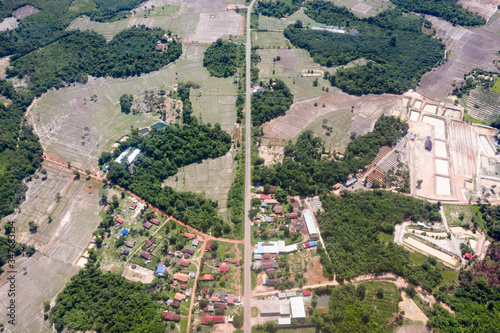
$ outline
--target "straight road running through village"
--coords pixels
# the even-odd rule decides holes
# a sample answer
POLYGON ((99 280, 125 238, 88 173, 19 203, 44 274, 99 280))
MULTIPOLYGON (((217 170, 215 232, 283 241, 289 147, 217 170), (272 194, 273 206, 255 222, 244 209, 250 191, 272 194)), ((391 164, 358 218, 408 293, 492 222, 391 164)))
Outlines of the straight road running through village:
POLYGON ((245 124, 245 212, 245 236, 244 240, 245 244, 244 259, 244 332, 251 333, 251 272, 250 268, 251 258, 251 252, 250 221, 248 213, 250 209, 251 168, 251 107, 250 103, 251 95, 250 68, 251 70, 251 34, 250 25, 252 8, 256 0, 252 0, 247 10, 246 27, 247 40, 246 45, 246 101, 245 124))

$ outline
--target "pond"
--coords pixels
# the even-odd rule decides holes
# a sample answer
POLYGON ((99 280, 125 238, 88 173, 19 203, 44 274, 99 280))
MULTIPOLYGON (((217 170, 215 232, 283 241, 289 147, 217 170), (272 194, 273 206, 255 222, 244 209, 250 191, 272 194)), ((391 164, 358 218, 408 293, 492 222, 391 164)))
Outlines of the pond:
POLYGON ((329 301, 330 295, 325 294, 325 295, 318 296, 318 300, 317 307, 323 307, 327 309, 329 308, 329 301))

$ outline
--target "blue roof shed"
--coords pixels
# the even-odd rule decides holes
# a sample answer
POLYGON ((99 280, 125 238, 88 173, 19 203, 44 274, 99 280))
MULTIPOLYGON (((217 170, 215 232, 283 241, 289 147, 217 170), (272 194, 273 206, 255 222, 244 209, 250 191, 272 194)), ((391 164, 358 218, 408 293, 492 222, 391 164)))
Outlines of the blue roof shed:
POLYGON ((163 276, 164 270, 165 272, 165 266, 161 265, 159 266, 158 266, 156 271, 157 275, 159 275, 163 276))
POLYGON ((122 232, 122 236, 126 235, 128 233, 128 229, 124 229, 122 232))
POLYGON ((317 245, 316 241, 310 241, 308 242, 310 246, 311 247, 316 246, 317 245))

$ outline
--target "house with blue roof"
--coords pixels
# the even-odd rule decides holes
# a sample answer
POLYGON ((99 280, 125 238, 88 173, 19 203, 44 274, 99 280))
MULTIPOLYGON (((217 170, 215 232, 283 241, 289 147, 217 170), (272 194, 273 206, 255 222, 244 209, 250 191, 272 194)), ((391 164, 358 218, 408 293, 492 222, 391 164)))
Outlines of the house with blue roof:
POLYGON ((165 270, 165 266, 161 265, 160 264, 157 268, 156 272, 157 276, 159 276, 163 277, 164 275, 165 270))
POLYGON ((121 234, 123 236, 124 236, 128 233, 128 229, 124 229, 121 234))

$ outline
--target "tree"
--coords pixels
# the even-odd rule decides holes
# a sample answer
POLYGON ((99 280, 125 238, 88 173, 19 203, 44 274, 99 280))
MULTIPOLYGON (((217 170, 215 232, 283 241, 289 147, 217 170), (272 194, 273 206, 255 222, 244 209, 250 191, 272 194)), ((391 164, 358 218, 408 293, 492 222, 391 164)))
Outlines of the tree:
POLYGON ((233 326, 236 328, 241 328, 243 324, 243 315, 239 314, 238 314, 234 316, 233 321, 233 326))
POLYGON ((318 78, 315 78, 315 79, 312 84, 314 86, 312 87, 317 87, 318 85, 318 81, 319 83, 318 78))
POLYGON ((222 277, 221 277, 219 281, 219 283, 221 287, 225 287, 226 283, 226 279, 222 277))
POLYGON ((121 113, 122 112, 126 114, 130 113, 133 101, 133 95, 129 94, 123 94, 120 98, 121 113))
POLYGON ((55 198, 56 202, 59 202, 61 198, 61 196, 60 192, 57 192, 55 198))
POLYGON ((51 215, 48 215, 47 220, 48 218, 48 223, 50 223, 54 220, 53 219, 51 215))
POLYGON ((422 183, 424 182, 422 181, 424 180, 421 179, 417 180, 417 187, 420 188, 422 183))
POLYGON ((79 172, 76 170, 73 171, 74 177, 75 180, 79 180, 80 178, 80 172, 79 172))
POLYGON ((34 221, 30 221, 29 224, 29 230, 32 232, 36 232, 38 227, 38 226, 34 221))
POLYGON ((119 200, 117 195, 115 193, 112 197, 112 205, 115 209, 118 208, 119 204, 119 200))
POLYGON ((364 284, 360 284, 356 289, 356 294, 359 299, 360 300, 364 300, 366 293, 366 286, 364 284))
POLYGON ((376 189, 381 187, 380 182, 380 181, 375 179, 372 182, 372 186, 370 187, 376 189))
POLYGON ((43 307, 45 312, 49 311, 50 309, 51 302, 48 300, 44 302, 43 303, 43 307))
POLYGON ((377 292, 376 294, 377 298, 382 299, 384 298, 384 292, 383 288, 379 288, 378 287, 377 292))
POLYGON ((100 237, 96 237, 95 239, 95 243, 97 248, 101 248, 103 241, 104 240, 100 237))

